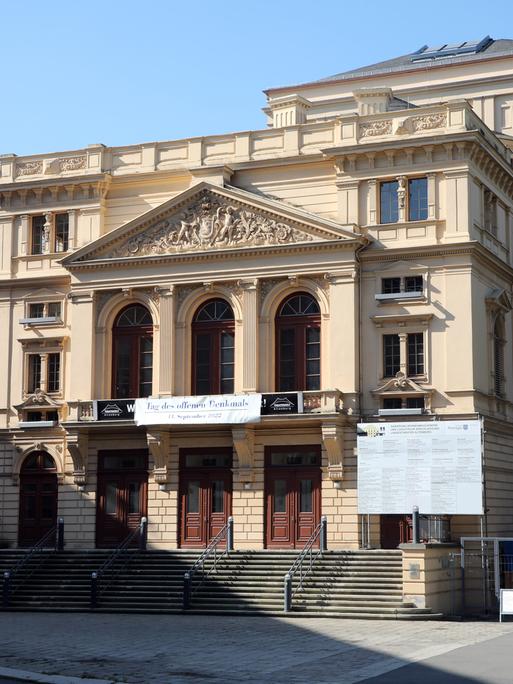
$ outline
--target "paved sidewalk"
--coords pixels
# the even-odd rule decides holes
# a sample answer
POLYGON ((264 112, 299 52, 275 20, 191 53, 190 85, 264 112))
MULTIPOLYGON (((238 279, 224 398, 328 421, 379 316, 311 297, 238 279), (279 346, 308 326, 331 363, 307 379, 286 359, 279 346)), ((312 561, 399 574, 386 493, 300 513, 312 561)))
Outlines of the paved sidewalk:
MULTIPOLYGON (((513 623, 375 621, 295 618, 125 615, 46 613, 5 613, 0 613, 0 666, 53 675, 102 679, 113 682, 164 684, 226 684, 247 682, 253 684, 353 684, 394 671, 394 677, 376 681, 404 683, 414 681, 444 681, 441 676, 453 659, 455 649, 478 645, 486 655, 488 645, 498 643, 497 653, 511 654, 513 646, 513 623), (429 670, 421 666, 421 673, 429 672, 432 679, 411 679, 403 666, 420 661, 426 666, 429 658, 429 670), (503 646, 498 636, 507 641, 503 646), (397 674, 408 678, 395 679, 397 674)), ((474 669, 474 678, 459 677, 448 680, 452 684, 489 683, 494 680, 477 678, 478 671, 474 669)))

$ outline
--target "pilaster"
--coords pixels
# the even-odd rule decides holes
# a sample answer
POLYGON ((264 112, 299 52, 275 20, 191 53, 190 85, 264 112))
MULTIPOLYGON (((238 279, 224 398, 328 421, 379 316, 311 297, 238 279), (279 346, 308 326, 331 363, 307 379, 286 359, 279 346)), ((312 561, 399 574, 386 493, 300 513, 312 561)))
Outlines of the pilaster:
POLYGON ((160 314, 159 337, 159 362, 158 395, 171 395, 174 391, 174 379, 175 337, 174 315, 175 307, 174 287, 167 288, 159 290, 159 305, 160 314))
POLYGON ((94 341, 95 322, 94 317, 94 292, 82 292, 80 293, 70 293, 68 297, 70 301, 69 309, 73 334, 73 341, 71 353, 71 371, 69 375, 69 399, 89 399, 95 396, 93 384, 95 362, 94 341))
POLYGON ((258 286, 258 279, 248 281, 244 281, 240 283, 243 295, 242 301, 244 327, 243 331, 242 376, 242 392, 257 392, 258 364, 258 286))

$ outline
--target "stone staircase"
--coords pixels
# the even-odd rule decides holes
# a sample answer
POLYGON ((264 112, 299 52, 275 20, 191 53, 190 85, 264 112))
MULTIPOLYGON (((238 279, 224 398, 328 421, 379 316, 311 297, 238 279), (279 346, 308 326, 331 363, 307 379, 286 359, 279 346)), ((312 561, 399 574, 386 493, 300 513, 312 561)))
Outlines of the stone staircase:
MULTIPOLYGON (((419 609, 402 601, 401 551, 356 551, 328 551, 315 563, 313 572, 304 580, 303 591, 295 593, 289 616, 310 616, 393 619, 431 619, 439 617, 428 609, 419 609)), ((297 551, 237 551, 220 560, 215 571, 200 583, 196 574, 188 614, 265 615, 283 616, 283 595, 284 577, 297 555, 297 551)), ((199 555, 198 551, 149 551, 135 556, 125 565, 126 560, 114 567, 115 575, 100 594, 97 610, 104 612, 182 613, 183 577, 199 555)), ((42 552, 28 562, 21 573, 13 581, 10 610, 90 611, 91 573, 100 567, 110 552, 99 550, 84 551, 42 552)), ((1 551, 0 556, 0 572, 13 567, 24 551, 1 551)))
MULTIPOLYGON (((313 572, 303 581, 303 591, 297 591, 298 582, 294 579, 292 609, 287 615, 306 617, 310 616, 387 619, 432 619, 440 616, 435 614, 429 609, 421 609, 402 601, 402 560, 400 551, 328 551, 313 566, 313 572)), ((283 603, 284 577, 297 556, 297 552, 247 551, 234 553, 227 559, 223 559, 216 573, 209 576, 197 589, 192 598, 190 612, 221 614, 262 614, 283 615, 283 603)))

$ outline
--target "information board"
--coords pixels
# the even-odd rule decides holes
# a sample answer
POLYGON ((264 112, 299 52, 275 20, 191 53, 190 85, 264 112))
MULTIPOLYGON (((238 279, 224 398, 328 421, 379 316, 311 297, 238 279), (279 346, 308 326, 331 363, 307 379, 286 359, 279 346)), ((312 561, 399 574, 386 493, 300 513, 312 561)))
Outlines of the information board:
POLYGON ((467 421, 443 421, 359 424, 357 434, 358 468, 358 512, 366 514, 408 514, 417 505, 421 514, 482 514, 482 477, 481 424, 479 420, 467 421))

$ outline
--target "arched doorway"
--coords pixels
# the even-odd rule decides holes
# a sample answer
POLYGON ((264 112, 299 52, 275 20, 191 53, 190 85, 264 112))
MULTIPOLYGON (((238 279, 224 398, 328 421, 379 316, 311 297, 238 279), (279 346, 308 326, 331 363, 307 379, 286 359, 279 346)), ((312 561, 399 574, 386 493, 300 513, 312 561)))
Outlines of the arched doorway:
POLYGON ((124 399, 150 396, 152 391, 153 351, 153 322, 149 310, 139 304, 132 304, 122 310, 117 317, 113 329, 113 368, 112 397, 116 399, 124 399))
POLYGON ((56 525, 57 516, 58 494, 57 486, 58 482, 56 465, 53 459, 46 451, 33 451, 23 462, 20 474, 19 538, 19 546, 32 546, 56 525))

